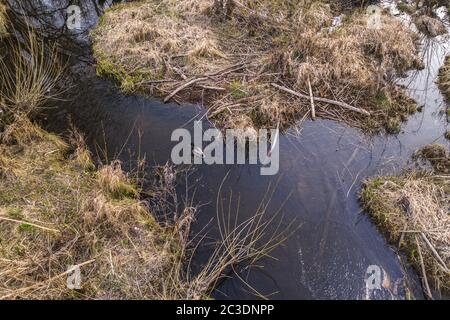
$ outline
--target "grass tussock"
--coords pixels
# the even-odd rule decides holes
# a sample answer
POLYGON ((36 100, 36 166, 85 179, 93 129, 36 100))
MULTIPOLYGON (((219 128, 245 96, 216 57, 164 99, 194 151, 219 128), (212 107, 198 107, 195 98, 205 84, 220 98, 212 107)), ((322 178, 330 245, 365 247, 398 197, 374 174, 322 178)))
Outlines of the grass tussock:
POLYGON ((64 71, 64 67, 61 63, 58 58, 56 45, 50 46, 46 46, 44 43, 33 30, 28 29, 23 41, 10 40, 7 51, 8 54, 0 61, 0 76, 2 80, 0 90, 2 96, 1 105, 2 109, 11 115, 20 113, 26 115, 34 112, 48 99, 58 95, 56 89, 58 81, 60 80, 64 71))
POLYGON ((383 12, 381 28, 370 28, 365 10, 356 10, 347 16, 341 25, 333 27, 334 12, 329 4, 321 1, 278 2, 274 1, 192 1, 147 0, 114 6, 107 11, 92 34, 98 74, 115 78, 126 92, 141 92, 179 101, 203 102, 208 109, 208 117, 220 126, 237 127, 243 123, 251 127, 284 127, 309 114, 311 109, 310 92, 315 96, 349 104, 355 108, 349 109, 342 105, 316 100, 315 107, 317 116, 343 121, 358 127, 377 129, 384 127, 389 131, 397 132, 401 121, 415 109, 415 104, 390 82, 393 78, 421 65, 416 48, 417 36, 392 16, 383 12), (271 85, 277 84, 304 95, 299 97, 271 85))
POLYGON ((0 232, 1 236, 0 247, 0 298, 7 299, 19 298, 25 299, 110 298, 151 298, 153 290, 158 290, 157 283, 170 262, 171 250, 163 246, 167 232, 156 223, 144 204, 126 194, 118 197, 117 185, 132 185, 117 163, 102 168, 98 173, 85 169, 86 157, 78 152, 69 157, 65 156, 68 145, 59 138, 43 131, 25 119, 10 130, 9 135, 15 138, 16 144, 0 144, 0 232), (68 268, 72 265, 81 265, 82 277, 82 287, 78 290, 71 290, 66 286, 68 268), (141 289, 136 286, 136 282, 140 283, 141 289))
POLYGON ((426 157, 431 163, 434 168, 432 172, 412 172, 397 176, 374 177, 366 181, 360 195, 361 201, 364 207, 379 226, 388 236, 391 241, 399 245, 422 276, 424 290, 427 296, 432 297, 432 289, 446 293, 450 292, 450 197, 450 180, 448 174, 450 167, 450 157, 444 147, 428 146, 417 152, 422 157, 426 157))
POLYGON ((445 60, 444 64, 441 68, 439 73, 438 82, 439 87, 448 100, 450 100, 450 56, 447 56, 445 60))
POLYGON ((413 156, 417 160, 421 160, 428 161, 431 165, 435 172, 439 172, 445 174, 450 174, 450 155, 448 151, 445 146, 435 143, 433 144, 427 145, 419 149, 413 156))
POLYGON ((431 37, 434 37, 448 33, 447 32, 447 30, 444 24, 439 18, 430 16, 425 14, 414 17, 414 22, 419 31, 431 37))

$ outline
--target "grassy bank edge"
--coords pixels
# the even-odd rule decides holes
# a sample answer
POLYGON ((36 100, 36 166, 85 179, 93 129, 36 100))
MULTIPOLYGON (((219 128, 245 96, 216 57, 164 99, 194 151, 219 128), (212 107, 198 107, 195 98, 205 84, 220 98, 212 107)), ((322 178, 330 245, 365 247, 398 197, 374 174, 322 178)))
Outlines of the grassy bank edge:
MULTIPOLYGON (((325 0, 305 5, 309 7, 298 20, 310 21, 312 28, 299 31, 305 39, 300 49, 296 49, 294 40, 289 41, 291 30, 285 34, 283 25, 273 38, 266 26, 252 31, 249 23, 249 32, 258 32, 255 38, 250 37, 247 41, 259 51, 257 38, 270 39, 270 50, 262 50, 259 55, 258 70, 268 68, 265 74, 280 73, 280 78, 273 79, 262 74, 257 77, 262 80, 246 82, 246 69, 251 70, 251 65, 246 65, 240 71, 224 79, 211 81, 205 80, 190 84, 173 96, 177 102, 196 102, 201 101, 209 108, 208 117, 220 127, 249 127, 280 126, 286 128, 309 115, 310 111, 309 100, 299 99, 273 89, 270 85, 271 81, 276 82, 281 79, 284 84, 289 77, 292 81, 293 72, 297 72, 297 55, 311 55, 311 60, 319 60, 312 52, 319 51, 331 45, 333 38, 340 38, 342 33, 349 32, 350 44, 359 36, 352 31, 352 27, 346 27, 350 22, 360 29, 364 27, 364 12, 357 10, 343 20, 343 28, 327 36, 322 29, 329 27, 330 13, 325 0)), ((118 50, 109 51, 112 47, 107 42, 112 30, 117 30, 112 34, 117 37, 123 23, 115 26, 113 21, 128 11, 139 10, 147 10, 146 6, 152 2, 148 0, 116 5, 107 10, 92 33, 94 54, 97 61, 97 71, 99 75, 115 79, 123 91, 130 93, 137 92, 168 99, 170 93, 192 80, 196 81, 204 71, 192 69, 188 66, 205 60, 203 66, 220 60, 222 55, 216 52, 227 44, 204 45, 204 43, 192 44, 193 49, 188 52, 179 52, 174 56, 188 59, 185 65, 171 62, 171 56, 165 56, 164 48, 160 48, 160 52, 153 52, 154 48, 140 56, 141 60, 148 54, 151 58, 145 67, 131 68, 116 52, 124 50, 131 54, 158 35, 158 28, 153 25, 152 31, 147 31, 147 26, 137 33, 132 30, 120 43, 129 45, 118 50), (164 60, 154 64, 156 60, 164 60)), ((357 102, 357 107, 366 108, 367 104, 372 115, 367 117, 360 114, 326 107, 322 113, 321 103, 316 103, 318 117, 342 121, 371 132, 383 129, 390 133, 396 134, 400 132, 402 123, 408 116, 416 111, 416 104, 404 94, 400 88, 387 85, 384 89, 373 95, 362 94, 365 98, 360 100, 360 92, 345 93, 336 100, 357 102)), ((389 46, 378 44, 379 39, 359 45, 372 52, 365 54, 374 56, 367 61, 361 61, 361 65, 369 65, 377 59, 392 59, 398 64, 390 67, 388 74, 397 68, 400 74, 412 68, 421 68, 421 63, 409 47, 411 43, 417 40, 412 32, 403 39, 392 40, 388 38, 393 48, 391 53, 389 46), (388 53, 376 52, 382 46, 388 53), (399 48, 398 44, 405 44, 405 48, 399 48)), ((305 89, 305 83, 311 80, 313 92, 319 94, 323 87, 337 86, 338 80, 329 81, 326 86, 316 84, 326 77, 314 74, 323 68, 322 62, 307 62, 300 65, 298 78, 301 85, 299 90, 305 89)), ((184 12, 179 12, 177 7, 172 8, 168 1, 160 1, 156 15, 163 16, 174 23, 183 25, 198 18, 200 11, 194 17, 188 9, 184 12)), ((231 18, 218 21, 212 29, 219 33, 213 38, 226 39, 229 35, 223 31, 216 31, 231 24, 229 33, 237 32, 231 18)), ((371 67, 372 84, 364 83, 358 90, 363 92, 369 87, 383 86, 385 75, 375 73, 376 66, 371 67)), ((233 10, 240 11, 235 20, 250 18, 259 14, 239 5, 233 10)), ((348 83, 361 83, 367 80, 367 76, 359 75, 354 79, 344 77, 343 93, 348 83)), ((328 68, 341 68, 346 59, 341 57, 334 57, 340 62, 328 68)), ((209 20, 213 9, 207 8, 202 19, 209 20)), ((339 46, 339 39, 335 48, 331 48, 334 53, 343 50, 339 46)), ((188 7, 189 1, 180 1, 180 8, 188 7)), ((161 44, 170 48, 172 40, 179 41, 175 38, 161 44)), ((355 73, 368 71, 355 65, 355 73)), ((389 25, 384 34, 402 26, 393 27, 389 25)), ((136 23, 146 25, 145 18, 142 22, 136 17, 136 23)), ((332 96, 333 92, 326 92, 326 96, 332 96)), ((237 35, 244 36, 245 32, 238 32, 237 35)), ((389 16, 383 13, 383 20, 389 16)), ((268 22, 263 20, 260 24, 264 25, 268 22)), ((353 70, 349 65, 345 70, 353 70)), ((132 62, 132 66, 141 64, 132 62)), ((369 35, 375 39, 379 36, 369 35)), ((395 34, 409 33, 407 31, 395 34)))
POLYGON ((360 200, 364 209, 390 242, 406 254, 408 260, 422 276, 424 292, 428 297, 434 289, 447 295, 450 291, 450 259, 448 253, 450 242, 450 219, 448 213, 450 206, 450 183, 448 174, 450 159, 443 146, 435 145, 429 145, 418 151, 415 156, 425 158, 429 155, 425 152, 440 150, 438 154, 445 157, 443 161, 439 160, 432 163, 433 159, 441 159, 434 154, 430 161, 434 169, 433 171, 409 171, 397 176, 378 176, 367 179, 364 183, 360 192, 360 200), (445 172, 436 170, 444 168, 445 172))

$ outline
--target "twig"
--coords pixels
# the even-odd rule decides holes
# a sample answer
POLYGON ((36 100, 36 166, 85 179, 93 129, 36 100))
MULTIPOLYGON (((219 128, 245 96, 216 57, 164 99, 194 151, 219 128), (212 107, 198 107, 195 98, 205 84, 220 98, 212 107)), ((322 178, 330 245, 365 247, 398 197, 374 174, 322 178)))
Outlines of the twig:
MULTIPOLYGON (((333 100, 324 98, 314 97, 313 98, 314 100, 320 102, 326 103, 339 106, 346 109, 363 114, 367 116, 370 116, 370 112, 367 111, 363 109, 354 107, 346 103, 333 100)), ((286 92, 298 97, 306 99, 310 99, 310 97, 306 95, 302 94, 298 92, 271 82, 272 86, 278 89, 286 92)))
POLYGON ((309 77, 308 78, 308 85, 310 97, 311 107, 311 116, 314 121, 316 118, 315 110, 314 99, 311 83, 309 77))
POLYGON ((421 269, 423 277, 423 282, 425 286, 426 290, 426 294, 430 300, 433 300, 433 297, 429 286, 428 281, 426 274, 426 270, 424 264, 423 258, 419 242, 416 235, 415 236, 416 243, 418 250, 419 258, 421 266, 421 269))
MULTIPOLYGON (((404 238, 405 232, 401 232, 400 235, 398 243, 398 248, 399 250, 401 246, 404 238)), ((403 228, 404 229, 406 229, 407 225, 407 222, 405 222, 403 228)))
POLYGON ((147 80, 139 82, 140 85, 145 84, 161 83, 178 82, 179 80, 166 79, 162 79, 160 80, 147 80))
POLYGON ((49 228, 39 225, 26 221, 13 219, 1 216, 0 215, 0 220, 8 221, 23 224, 25 224, 51 232, 60 233, 60 231, 55 229, 49 228))
POLYGON ((445 263, 439 254, 431 243, 423 232, 420 232, 420 234, 425 241, 436 258, 439 261, 443 268, 445 272, 450 272, 450 271, 445 263))
POLYGON ((165 104, 167 102, 180 91, 184 89, 197 82, 206 80, 209 78, 203 77, 201 78, 196 78, 182 85, 177 88, 171 93, 163 100, 165 104))
POLYGON ((187 80, 187 76, 183 73, 181 69, 177 68, 178 67, 171 66, 171 67, 183 80, 187 80))
POLYGON ((226 91, 226 89, 221 87, 210 86, 202 85, 197 85, 200 87, 204 89, 210 90, 221 91, 226 91))
POLYGON ((240 70, 245 67, 247 63, 237 63, 237 64, 230 66, 216 72, 208 74, 205 74, 206 77, 212 77, 220 75, 224 75, 232 72, 240 70))
POLYGON ((51 282, 68 274, 72 272, 74 268, 79 268, 86 265, 90 264, 96 261, 97 260, 94 259, 87 261, 74 266, 66 271, 44 281, 31 285, 31 286, 19 289, 9 294, 0 297, 0 300, 3 300, 12 296, 14 296, 18 294, 21 294, 27 291, 34 289, 36 289, 44 285, 48 285, 51 282))

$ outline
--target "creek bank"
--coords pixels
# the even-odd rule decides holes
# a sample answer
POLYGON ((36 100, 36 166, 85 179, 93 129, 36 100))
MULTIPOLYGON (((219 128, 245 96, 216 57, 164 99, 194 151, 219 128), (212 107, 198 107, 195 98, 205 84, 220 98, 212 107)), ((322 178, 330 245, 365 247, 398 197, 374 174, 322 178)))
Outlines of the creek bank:
POLYGON ((178 245, 170 228, 165 228, 156 222, 149 208, 138 199, 139 190, 131 178, 123 172, 118 162, 96 169, 79 135, 74 145, 68 145, 60 137, 47 133, 24 118, 17 120, 7 128, 8 136, 3 133, 0 148, 0 236, 1 278, 0 299, 150 299, 167 298, 162 295, 164 283, 169 277, 170 270, 179 258, 178 245), (80 269, 80 283, 74 282, 74 287, 67 286, 70 266, 80 269))
MULTIPOLYGON (((183 204, 177 202, 176 183, 179 172, 170 166, 155 166, 149 177, 148 187, 144 191, 140 172, 126 174, 119 160, 110 160, 95 166, 82 136, 75 127, 70 128, 71 135, 67 140, 43 130, 33 121, 48 101, 61 97, 61 81, 65 79, 65 69, 57 50, 57 44, 48 43, 31 25, 27 25, 20 41, 13 36, 2 47, 3 58, 0 62, 0 181, 0 299, 208 299, 219 280, 229 275, 231 268, 249 261, 256 261, 268 254, 287 237, 285 232, 278 230, 272 234, 264 231, 277 215, 265 218, 265 210, 259 211, 241 225, 224 230, 223 238, 212 244, 212 256, 194 273, 187 264, 195 254, 190 237, 190 231, 197 209, 191 200, 185 197, 183 204), (155 219, 162 210, 165 214, 166 220, 155 219)), ((226 216, 217 220, 230 227, 226 216)), ((139 158, 139 170, 144 160, 139 158)))
MULTIPOLYGON (((447 56, 444 63, 439 72, 438 83, 440 89, 447 99, 449 102, 450 100, 450 56, 447 56)), ((447 114, 450 118, 450 110, 448 107, 447 110, 447 114)))
POLYGON ((362 205, 382 231, 388 235, 388 239, 406 254, 409 260, 422 276, 424 292, 429 298, 433 298, 433 290, 446 294, 450 293, 450 197, 450 181, 449 177, 450 167, 450 153, 443 145, 432 144, 419 149, 414 155, 414 159, 428 162, 431 166, 432 170, 409 171, 397 176, 380 176, 367 179, 360 194, 362 205))
POLYGON ((93 45, 98 74, 114 78, 126 93, 139 92, 181 102, 201 102, 208 110, 208 118, 221 128, 241 128, 249 127, 286 128, 310 115, 340 121, 371 131, 384 128, 389 132, 397 133, 403 120, 416 110, 415 103, 390 81, 408 70, 422 67, 417 52, 417 36, 388 13, 381 13, 381 28, 371 28, 369 16, 364 11, 356 9, 348 14, 340 26, 332 26, 336 13, 326 1, 306 1, 292 6, 267 0, 252 6, 229 0, 226 7, 211 6, 210 1, 160 1, 148 0, 116 5, 107 10, 92 33, 93 45), (310 96, 328 98, 328 103, 323 100, 311 101, 310 96))

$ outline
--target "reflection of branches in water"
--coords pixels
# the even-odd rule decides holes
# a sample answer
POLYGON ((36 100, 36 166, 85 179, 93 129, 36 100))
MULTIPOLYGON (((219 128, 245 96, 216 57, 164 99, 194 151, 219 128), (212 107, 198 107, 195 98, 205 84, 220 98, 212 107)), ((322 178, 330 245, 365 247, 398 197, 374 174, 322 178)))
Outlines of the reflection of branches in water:
MULTIPOLYGON (((419 103, 427 107, 430 100, 433 104, 435 101, 429 97, 431 97, 436 94, 440 95, 439 91, 435 83, 441 66, 446 55, 449 51, 448 36, 442 36, 444 37, 428 38, 423 38, 421 42, 422 46, 421 50, 422 56, 422 60, 425 66, 423 70, 416 70, 410 73, 406 81, 400 79, 399 82, 402 82, 408 91, 410 96, 415 96, 419 103)), ((416 133, 420 131, 425 121, 425 113, 422 113, 418 128, 412 132, 416 133)), ((440 104, 436 103, 436 108, 440 108, 440 104)), ((431 111, 436 111, 436 109, 431 111)))

